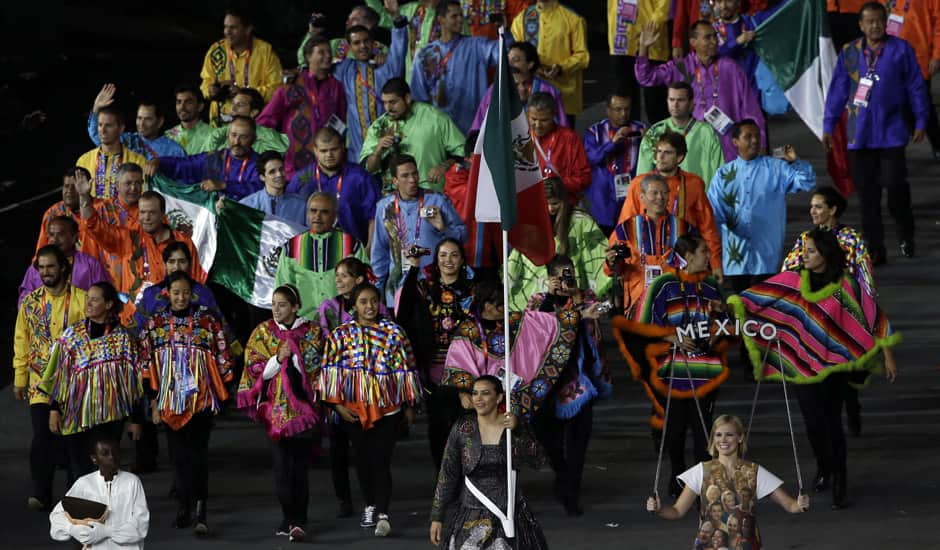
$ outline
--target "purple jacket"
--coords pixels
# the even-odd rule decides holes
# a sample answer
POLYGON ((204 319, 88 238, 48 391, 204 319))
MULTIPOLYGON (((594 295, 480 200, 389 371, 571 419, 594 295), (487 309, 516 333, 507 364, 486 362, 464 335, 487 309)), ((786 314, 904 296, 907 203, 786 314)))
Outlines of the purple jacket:
POLYGON ((226 196, 236 201, 263 188, 256 165, 258 155, 252 151, 247 159, 238 159, 232 156, 229 149, 182 157, 159 157, 159 171, 168 177, 184 184, 197 184, 207 179, 224 181, 226 185, 224 192, 226 196))
MULTIPOLYGON (((98 259, 79 251, 75 251, 72 260, 71 284, 86 291, 92 284, 103 281, 111 282, 107 271, 102 265, 98 259)), ((32 264, 28 269, 19 288, 18 307, 27 294, 40 287, 43 283, 36 267, 32 264)))
POLYGON ((864 52, 866 47, 862 38, 847 44, 839 55, 826 99, 823 132, 830 135, 844 113, 847 109, 847 129, 848 149, 887 148, 906 146, 911 136, 910 117, 913 113, 915 128, 921 130, 926 129, 929 113, 933 106, 928 103, 924 82, 913 49, 905 40, 886 35, 882 51, 875 63, 874 73, 879 77, 871 89, 867 107, 860 107, 852 104, 861 77, 869 73, 868 60, 864 52))

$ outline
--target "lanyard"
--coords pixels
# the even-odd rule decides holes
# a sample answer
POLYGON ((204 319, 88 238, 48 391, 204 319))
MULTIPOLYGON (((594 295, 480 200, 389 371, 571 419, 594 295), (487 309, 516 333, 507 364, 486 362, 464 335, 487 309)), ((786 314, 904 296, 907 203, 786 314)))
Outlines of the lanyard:
MULTIPOLYGON (((611 155, 611 160, 608 164, 608 169, 611 174, 616 176, 622 173, 631 173, 633 168, 632 161, 632 155, 635 138, 627 138, 624 143, 624 151, 622 157, 622 162, 618 162, 617 155, 611 155)), ((612 142, 616 132, 610 124, 608 127, 608 137, 612 142)))
MULTIPOLYGON (((376 99, 380 99, 380 95, 376 91, 374 86, 369 84, 365 78, 363 78, 362 74, 357 67, 356 73, 357 79, 361 86, 365 88, 367 92, 374 96, 376 99)), ((372 73, 374 69, 371 65, 367 65, 366 68, 367 73, 372 73)), ((374 81, 374 77, 370 74, 369 75, 369 79, 374 81)))
POLYGON ((555 171, 551 161, 552 151, 558 136, 558 132, 553 132, 552 138, 546 146, 542 146, 541 142, 537 136, 533 133, 531 135, 532 140, 536 142, 537 146, 536 148, 543 162, 543 172, 547 173, 555 171))
MULTIPOLYGON (((712 99, 718 99, 719 82, 720 83, 718 62, 717 58, 712 61, 713 77, 713 86, 712 99)), ((703 102, 703 106, 705 102, 704 84, 701 72, 701 65, 697 63, 695 69, 695 74, 696 82, 699 87, 698 96, 703 102)))
MULTIPOLYGON (((342 170, 339 173, 339 175, 336 187, 336 198, 339 202, 341 194, 343 182, 343 175, 342 170)), ((323 192, 321 180, 319 164, 315 168, 315 177, 317 184, 318 192, 323 192)), ((327 184, 330 178, 328 177, 327 184)))
POLYGON ((684 313, 683 322, 687 325, 698 321, 698 317, 699 313, 704 311, 701 302, 701 282, 696 282, 694 286, 695 302, 694 318, 690 313, 690 305, 689 296, 686 291, 685 282, 680 280, 680 291, 683 295, 684 301, 684 313))
MULTIPOLYGON (((230 77, 234 85, 237 84, 236 78, 235 61, 238 57, 230 47, 227 49, 228 55, 230 77)), ((246 55, 244 67, 244 81, 243 86, 248 87, 249 85, 249 68, 251 52, 251 48, 250 47, 246 49, 246 55)))
MULTIPOLYGON (((87 318, 85 320, 85 328, 88 335, 89 339, 92 339, 91 334, 91 319, 87 318)), ((110 333, 113 325, 109 322, 105 322, 105 330, 102 336, 108 336, 110 333)))
MULTIPOLYGON (((52 339, 52 311, 53 307, 51 301, 47 300, 48 295, 48 291, 43 293, 43 308, 46 334, 49 339, 52 339)), ((70 289, 66 288, 66 292, 63 313, 63 321, 62 328, 68 326, 69 311, 71 294, 70 289)))
MULTIPOLYGON (((400 195, 396 192, 394 199, 394 203, 398 235, 401 242, 402 246, 406 246, 405 236, 406 232, 405 225, 405 221, 402 215, 399 201, 400 195)), ((411 244, 419 245, 420 232, 422 219, 421 214, 424 203, 424 192, 419 190, 417 217, 414 240, 411 244)))
POLYGON ((873 56, 869 55, 872 53, 866 42, 863 52, 865 56, 867 67, 867 75, 873 75, 875 72, 875 68, 880 57, 886 47, 885 43, 883 41, 881 47, 875 51, 873 56))
MULTIPOLYGON (((454 42, 447 54, 442 57, 435 71, 435 76, 438 78, 442 77, 446 69, 446 66, 459 45, 461 37, 458 35, 454 40, 454 42)), ((441 52, 439 47, 434 47, 440 57, 441 52)))
MULTIPOLYGON (((237 182, 241 184, 247 167, 248 159, 246 158, 241 161, 242 163, 239 172, 237 182)), ((225 176, 227 180, 230 175, 230 167, 232 158, 230 153, 226 153, 225 172, 225 176)))
POLYGON ((694 126, 696 121, 694 117, 690 117, 689 123, 682 129, 682 133, 684 137, 687 137, 689 133, 694 126))
POLYGON ((307 90, 307 93, 311 103, 311 111, 319 126, 320 117, 321 118, 319 110, 319 101, 316 90, 318 85, 318 81, 315 75, 311 74, 312 79, 313 81, 311 85, 307 90))

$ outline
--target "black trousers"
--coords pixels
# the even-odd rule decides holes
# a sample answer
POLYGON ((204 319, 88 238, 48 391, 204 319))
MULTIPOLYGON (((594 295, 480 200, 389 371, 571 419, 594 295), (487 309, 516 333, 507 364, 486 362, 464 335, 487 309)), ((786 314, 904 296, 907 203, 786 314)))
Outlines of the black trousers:
POLYGON ((845 474, 847 454, 846 440, 842 425, 842 411, 847 383, 844 373, 834 373, 825 378, 822 382, 814 384, 795 384, 790 387, 796 387, 799 403, 812 449, 816 458, 819 471, 825 474, 845 474))
MULTIPOLYGON (((615 90, 621 90, 628 91, 632 98, 630 119, 635 120, 641 120, 644 107, 647 123, 652 124, 669 117, 667 102, 667 88, 663 86, 642 87, 638 84, 634 70, 636 58, 632 56, 620 55, 611 55, 611 72, 615 79, 615 90), (641 92, 643 103, 641 107, 641 92)), ((659 64, 653 60, 653 64, 659 64)))
POLYGON ((702 421, 699 417, 694 398, 671 400, 669 412, 664 434, 665 442, 665 448, 670 460, 672 472, 670 479, 674 479, 686 470, 685 454, 687 433, 690 428, 692 433, 694 458, 695 462, 710 461, 710 456, 708 452, 708 431, 711 425, 715 401, 715 391, 707 395, 699 397, 699 403, 701 407, 705 425, 703 430, 702 421))
POLYGON ((366 505, 374 505, 377 514, 388 513, 392 487, 391 460, 397 438, 402 417, 401 413, 381 418, 369 430, 364 430, 359 422, 344 423, 355 452, 357 475, 366 505))
MULTIPOLYGON (((47 506, 52 506, 52 487, 56 462, 55 458, 62 446, 62 437, 49 431, 49 416, 50 406, 46 404, 32 404, 30 408, 30 416, 33 433, 30 446, 30 473, 32 489, 31 495, 37 498, 47 506)), ((73 479, 69 479, 70 486, 73 479)))
POLYGON ((940 120, 938 120, 937 110, 934 104, 931 92, 931 82, 928 78, 925 82, 925 89, 927 96, 927 102, 929 110, 928 124, 926 130, 926 134, 933 150, 936 151, 940 150, 940 120))
POLYGON ((428 438, 431 452, 437 472, 440 470, 443 454, 451 429, 459 417, 464 413, 457 390, 451 386, 430 386, 425 401, 428 413, 428 438))
POLYGON ((281 506, 283 519, 291 526, 304 526, 307 521, 307 512, 309 500, 308 470, 309 466, 312 440, 310 437, 285 437, 273 443, 274 474, 277 497, 281 506))
POLYGON ((135 460, 137 468, 142 471, 151 471, 156 469, 157 465, 157 458, 159 453, 158 430, 157 426, 152 423, 150 400, 148 398, 144 407, 145 418, 141 425, 142 429, 140 439, 134 442, 135 450, 135 460))
POLYGON ((63 436, 69 460, 69 469, 70 479, 74 480, 97 469, 91 458, 91 454, 94 452, 92 447, 98 439, 106 438, 120 443, 124 424, 123 420, 97 425, 85 431, 63 436))
POLYGON ((330 432, 329 447, 332 481, 337 500, 351 503, 351 494, 349 474, 349 447, 350 443, 348 423, 341 420, 336 424, 330 424, 330 432))
MULTIPOLYGON (((552 406, 544 406, 536 419, 535 426, 536 436, 545 449, 551 465, 556 475, 555 488, 558 495, 567 503, 578 503, 586 454, 592 430, 593 418, 593 402, 588 402, 574 417, 567 419, 558 419, 552 406)), ((547 400, 552 400, 551 395, 547 400)))
POLYGON ((212 411, 204 411, 194 415, 187 423, 178 430, 174 430, 167 427, 167 437, 169 453, 174 466, 174 480, 178 504, 182 507, 190 507, 195 501, 207 499, 209 474, 208 463, 208 453, 209 441, 213 420, 212 411))
POLYGON ((887 189, 887 207, 897 226, 897 236, 899 240, 912 240, 914 235, 914 222, 910 186, 907 179, 907 171, 904 147, 879 149, 858 149, 849 151, 849 159, 851 174, 859 194, 863 233, 873 254, 883 254, 885 249, 885 240, 881 209, 882 188, 887 189))

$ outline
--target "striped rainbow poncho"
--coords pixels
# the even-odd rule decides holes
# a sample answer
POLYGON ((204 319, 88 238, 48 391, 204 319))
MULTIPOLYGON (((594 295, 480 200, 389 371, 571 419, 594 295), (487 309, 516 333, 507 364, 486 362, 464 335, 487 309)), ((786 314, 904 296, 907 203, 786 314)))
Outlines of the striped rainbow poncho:
POLYGON ((781 380, 781 369, 789 383, 817 383, 833 372, 855 371, 867 374, 880 371, 883 365, 882 350, 900 343, 901 335, 893 331, 887 318, 872 296, 861 290, 856 280, 848 275, 816 291, 811 290, 808 270, 781 273, 729 299, 737 318, 772 324, 776 327, 779 341, 779 351, 776 343, 745 335, 744 339, 757 378, 781 380), (770 349, 766 364, 761 362, 769 345, 770 349))

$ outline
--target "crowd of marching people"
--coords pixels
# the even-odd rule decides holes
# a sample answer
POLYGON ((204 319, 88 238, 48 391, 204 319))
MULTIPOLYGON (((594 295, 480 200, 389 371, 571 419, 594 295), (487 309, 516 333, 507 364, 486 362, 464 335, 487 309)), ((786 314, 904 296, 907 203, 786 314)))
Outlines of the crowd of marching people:
POLYGON ((815 171, 790 144, 771 149, 768 116, 786 109, 784 89, 752 46, 764 25, 815 5, 815 0, 607 0, 611 66, 603 120, 584 120, 583 73, 590 63, 584 18, 555 0, 367 0, 352 7, 341 38, 325 33, 331 22, 315 13, 291 63, 255 33, 256 21, 239 9, 225 12, 223 38, 210 45, 197 83, 195 67, 174 91, 177 125, 164 131, 163 100, 137 104, 136 131, 129 130, 114 85, 104 84, 87 118, 91 148, 63 172, 62 199, 45 211, 33 261, 19 289, 13 393, 29 404, 31 423, 29 508, 50 512, 51 537, 95 548, 142 548, 151 521, 139 476, 155 470, 161 432, 165 435, 177 512, 165 522, 203 536, 209 532, 211 434, 218 414, 243 414, 261 425, 271 442, 274 488, 283 516, 273 533, 295 542, 310 538, 308 470, 326 441, 338 514, 383 537, 393 531, 394 446, 420 416, 427 425, 429 452, 438 473, 430 514, 430 542, 446 548, 548 548, 546 538, 506 464, 552 467, 555 495, 569 516, 582 515, 581 484, 596 401, 610 396, 618 362, 604 351, 603 334, 610 331, 639 390, 650 400, 653 444, 671 463, 667 492, 675 504, 650 496, 646 508, 664 519, 679 519, 699 502, 696 550, 756 550, 762 546, 754 503, 767 495, 792 514, 809 509, 808 495, 788 495, 780 478, 745 457, 748 432, 740 418, 712 414, 731 368, 747 368, 759 380, 778 380, 798 401, 817 466, 811 489, 830 492, 834 510, 849 505, 844 406, 853 432, 861 431, 857 390, 872 374, 898 375, 891 347, 900 341, 877 302, 876 268, 890 260, 881 214, 882 187, 897 228, 897 257, 915 257, 914 222, 904 147, 926 137, 940 159, 940 129, 929 93, 929 78, 940 69, 940 1, 828 0, 829 24, 839 53, 826 94, 821 132, 836 187, 818 185, 815 171), (241 208, 303 228, 262 260, 272 274, 270 287, 259 292, 252 263, 240 280, 216 275, 211 260, 229 234, 207 244, 168 209, 168 185, 206 193, 219 220, 241 208), (501 154, 528 154, 540 199, 517 207, 546 221, 542 256, 503 241, 499 222, 477 220, 478 193, 499 133, 497 111, 521 104, 528 131, 501 154), (810 219, 795 244, 786 243, 786 195, 807 191, 810 219), (861 209, 861 231, 840 224, 851 188, 853 181, 861 209), (66 457, 69 490, 60 503, 52 487, 59 453, 66 457), (127 432, 134 443, 134 468, 121 470, 119 442, 127 432), (234 288, 254 286, 265 309, 237 299, 234 288), (694 466, 686 465, 686 434, 692 431, 694 466), (353 496, 348 472, 352 463, 362 495, 353 496))

